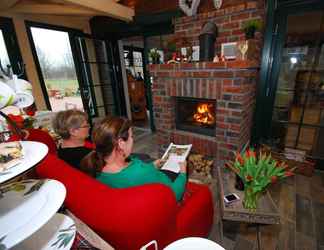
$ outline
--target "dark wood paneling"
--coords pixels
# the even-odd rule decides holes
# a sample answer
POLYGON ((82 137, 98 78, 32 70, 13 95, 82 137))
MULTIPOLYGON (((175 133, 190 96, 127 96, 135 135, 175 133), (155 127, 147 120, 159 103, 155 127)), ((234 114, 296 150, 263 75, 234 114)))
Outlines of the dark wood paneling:
POLYGON ((296 231, 304 234, 311 237, 314 237, 314 228, 311 211, 311 202, 308 198, 301 196, 297 194, 296 197, 296 219, 297 217, 296 224, 296 231))
POLYGON ((176 0, 126 0, 119 2, 130 7, 135 8, 136 14, 151 13, 163 12, 172 11, 176 10, 178 7, 178 1, 176 0))
MULTIPOLYGON (((150 14, 154 13, 163 12, 167 12, 174 11, 179 9, 178 4, 178 0, 122 0, 120 3, 133 8, 135 9, 136 15, 150 14)), ((215 8, 213 4, 213 1, 209 0, 201 0, 200 3, 198 10, 198 13, 208 12, 214 10, 215 10, 215 8)), ((222 8, 237 5, 244 4, 248 1, 244 0, 225 0, 227 1, 223 1, 223 3, 222 8)))

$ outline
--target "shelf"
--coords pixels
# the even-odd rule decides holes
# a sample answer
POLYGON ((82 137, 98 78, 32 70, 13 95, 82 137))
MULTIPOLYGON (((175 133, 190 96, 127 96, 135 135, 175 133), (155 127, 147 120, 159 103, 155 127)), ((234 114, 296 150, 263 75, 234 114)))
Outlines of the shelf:
POLYGON ((261 64, 257 61, 251 60, 227 60, 229 61, 221 62, 198 62, 186 63, 164 64, 150 64, 149 66, 149 70, 152 71, 163 71, 167 70, 171 71, 176 70, 176 71, 183 70, 189 70, 194 69, 198 70, 203 69, 240 69, 259 68, 261 64))

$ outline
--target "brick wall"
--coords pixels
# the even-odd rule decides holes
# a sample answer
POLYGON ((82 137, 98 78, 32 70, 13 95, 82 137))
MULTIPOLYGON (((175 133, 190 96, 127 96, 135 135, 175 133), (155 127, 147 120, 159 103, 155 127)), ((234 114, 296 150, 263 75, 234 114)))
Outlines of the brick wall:
POLYGON ((233 156, 232 153, 240 149, 250 139, 253 113, 255 101, 255 91, 258 63, 254 61, 231 61, 227 62, 213 63, 205 62, 193 63, 150 65, 150 72, 154 79, 152 88, 153 94, 153 105, 155 117, 155 121, 158 137, 158 143, 160 146, 160 154, 162 154, 170 142, 182 144, 192 143, 194 152, 205 154, 216 157, 219 160, 227 159, 233 156), (175 97, 192 97, 216 100, 216 127, 214 136, 207 136, 175 129, 175 97))
MULTIPOLYGON (((196 16, 179 18, 175 20, 175 36, 185 38, 192 45, 199 45, 199 35, 204 24, 208 21, 214 22, 218 28, 218 36, 215 45, 215 53, 220 54, 221 43, 245 40, 245 36, 242 27, 246 21, 255 19, 263 21, 264 19, 264 5, 263 1, 255 0, 246 1, 238 0, 232 0, 229 6, 223 3, 223 7, 219 10, 215 10, 198 14, 196 16)), ((262 43, 262 32, 256 32, 256 38, 261 46, 262 43)))

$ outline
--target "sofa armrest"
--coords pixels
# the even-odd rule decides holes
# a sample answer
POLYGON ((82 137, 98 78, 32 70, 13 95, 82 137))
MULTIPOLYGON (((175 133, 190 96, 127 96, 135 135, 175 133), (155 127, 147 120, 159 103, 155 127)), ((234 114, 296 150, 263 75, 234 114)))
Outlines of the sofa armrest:
POLYGON ((158 240, 159 246, 163 246, 174 240, 176 235, 176 220, 178 208, 174 194, 170 188, 161 184, 148 184, 135 187, 119 189, 109 187, 73 168, 63 161, 59 159, 54 155, 49 154, 39 165, 36 169, 38 175, 43 178, 48 178, 55 179, 61 182, 65 185, 67 192, 65 203, 67 208, 108 242, 116 249, 138 249, 143 245, 152 240, 158 240))
POLYGON ((186 192, 184 196, 184 200, 181 205, 179 209, 177 220, 177 235, 179 238, 196 236, 199 237, 207 237, 211 229, 213 222, 214 211, 212 195, 210 190, 208 186, 206 185, 189 182, 187 184, 186 192), (192 225, 196 225, 193 228, 192 225))
POLYGON ((177 203, 174 195, 170 188, 161 184, 149 184, 130 188, 113 190, 117 192, 115 198, 113 198, 114 204, 107 204, 107 209, 112 210, 111 214, 107 214, 104 220, 112 222, 111 225, 101 225, 102 227, 98 229, 99 234, 103 234, 110 238, 109 242, 116 241, 126 243, 125 239, 131 240, 131 245, 118 244, 117 249, 138 249, 149 241, 154 240, 158 242, 159 247, 164 246, 171 242, 175 239, 176 231, 177 203))

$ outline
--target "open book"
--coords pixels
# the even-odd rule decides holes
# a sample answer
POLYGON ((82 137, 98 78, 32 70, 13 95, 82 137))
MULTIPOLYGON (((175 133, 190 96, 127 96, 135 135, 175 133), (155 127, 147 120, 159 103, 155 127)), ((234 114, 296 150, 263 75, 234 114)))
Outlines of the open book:
POLYGON ((184 162, 186 159, 191 149, 192 145, 193 144, 183 145, 178 145, 171 143, 170 144, 166 151, 162 157, 161 159, 162 161, 161 163, 162 165, 161 169, 166 170, 172 171, 177 173, 180 171, 180 167, 179 163, 184 162))

